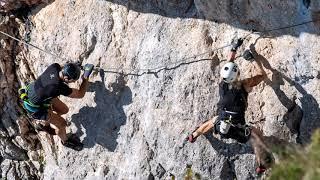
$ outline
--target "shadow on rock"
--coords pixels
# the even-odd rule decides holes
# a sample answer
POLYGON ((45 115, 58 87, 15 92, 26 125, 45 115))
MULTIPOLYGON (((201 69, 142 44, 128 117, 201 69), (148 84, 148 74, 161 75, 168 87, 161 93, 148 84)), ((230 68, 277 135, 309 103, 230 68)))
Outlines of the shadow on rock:
POLYGON ((243 154, 252 154, 254 153, 253 150, 249 144, 249 141, 248 144, 234 143, 226 143, 221 140, 214 137, 213 135, 213 131, 212 130, 205 134, 206 139, 210 142, 211 145, 218 153, 223 155, 224 156, 229 158, 232 157, 243 154))
POLYGON ((238 155, 247 154, 254 154, 254 152, 249 141, 247 144, 235 143, 226 143, 221 140, 214 137, 213 135, 213 131, 211 130, 205 134, 206 139, 210 142, 211 146, 218 152, 218 154, 222 155, 227 158, 227 161, 224 163, 220 177, 222 179, 236 179, 236 173, 234 161, 240 156, 238 155))
POLYGON ((319 34, 320 22, 318 16, 320 9, 320 4, 314 1, 307 3, 301 0, 297 1, 286 0, 284 1, 270 1, 252 0, 248 1, 238 0, 213 0, 209 1, 193 0, 141 0, 137 1, 119 0, 104 0, 124 6, 129 10, 131 10, 142 13, 150 13, 172 18, 185 18, 204 19, 218 23, 225 23, 240 29, 262 31, 293 25, 312 20, 316 22, 303 25, 292 28, 279 30, 268 33, 273 36, 289 35, 298 36, 303 32, 307 32, 311 34, 319 34))
POLYGON ((316 129, 320 128, 320 112, 319 105, 316 99, 303 88, 302 85, 297 82, 292 80, 284 75, 283 76, 283 77, 286 81, 290 83, 290 85, 295 87, 297 91, 301 94, 301 97, 299 97, 300 105, 301 103, 302 115, 302 120, 300 124, 300 135, 298 138, 299 142, 304 143, 306 143, 310 141, 312 134, 316 129))
POLYGON ((110 151, 115 151, 117 144, 117 139, 120 127, 126 123, 126 116, 124 112, 123 106, 132 103, 132 93, 129 87, 125 85, 126 83, 123 76, 119 76, 115 82, 111 84, 109 89, 107 89, 104 82, 105 76, 103 71, 100 71, 101 81, 97 81, 89 85, 88 92, 95 92, 95 99, 96 107, 89 107, 87 106, 80 109, 79 113, 72 116, 72 120, 77 128, 77 132, 80 136, 84 134, 86 135, 83 141, 84 147, 89 148, 93 147, 96 143, 106 148, 110 151))
POLYGON ((292 133, 296 133, 298 135, 297 140, 298 143, 305 143, 309 141, 311 137, 312 132, 316 129, 320 127, 320 120, 319 122, 320 112, 319 105, 316 99, 304 89, 299 82, 301 80, 297 77, 294 81, 288 77, 283 73, 271 67, 271 66, 266 58, 256 52, 254 45, 250 45, 250 49, 257 60, 257 62, 261 62, 264 67, 272 72, 272 79, 265 79, 266 84, 271 87, 281 103, 287 110, 283 117, 283 120, 292 133), (281 88, 281 86, 285 84, 285 81, 295 88, 302 96, 298 99, 295 95, 291 100, 281 88), (298 101, 301 105, 296 102, 298 101))
POLYGON ((35 11, 30 14, 34 14, 33 15, 41 10, 41 9, 54 2, 54 0, 17 0, 15 1, 5 0, 2 2, 1 0, 0 12, 1 14, 10 13, 15 15, 18 17, 26 17, 31 11, 35 11))

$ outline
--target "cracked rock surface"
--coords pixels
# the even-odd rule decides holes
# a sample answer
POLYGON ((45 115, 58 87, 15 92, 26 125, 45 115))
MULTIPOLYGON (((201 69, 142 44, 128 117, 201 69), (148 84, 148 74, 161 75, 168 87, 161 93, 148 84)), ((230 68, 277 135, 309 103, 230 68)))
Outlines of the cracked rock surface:
MULTIPOLYGON (((15 60, 19 58, 18 55, 21 49, 15 41, 1 35, 1 45, 0 52, 1 56, 0 67, 0 115, 1 122, 0 127, 0 145, 1 177, 8 179, 13 179, 30 178, 39 179, 41 175, 39 172, 40 168, 39 158, 40 154, 40 142, 36 137, 35 133, 31 131, 26 123, 26 119, 22 116, 17 103, 18 99, 16 96, 18 85, 16 71, 15 60)), ((19 34, 18 24, 15 19, 7 16, 0 16, 0 30, 12 34, 19 34)))
MULTIPOLYGON (((30 42, 64 58, 59 59, 31 48, 16 47, 12 45, 13 41, 6 39, 6 47, 12 48, 5 51, 2 48, 0 53, 11 57, 1 60, 0 84, 4 94, 0 97, 1 115, 3 134, 9 137, 19 137, 18 126, 13 122, 20 117, 16 110, 17 100, 13 98, 19 82, 26 82, 35 78, 51 63, 81 60, 85 63, 91 63, 102 69, 93 74, 87 94, 83 99, 78 100, 60 97, 70 107, 70 112, 64 116, 71 124, 68 128, 68 132, 77 133, 84 143, 84 150, 77 152, 64 147, 56 136, 52 138, 45 134, 38 135, 36 139, 41 141, 41 148, 31 155, 29 149, 24 148, 28 143, 19 146, 13 143, 10 153, 4 154, 12 139, 0 140, 0 150, 2 158, 1 169, 4 177, 20 177, 7 174, 12 171, 24 167, 29 167, 31 174, 41 170, 41 175, 37 178, 50 179, 169 179, 171 173, 180 180, 184 175, 186 165, 191 163, 193 171, 208 179, 254 179, 255 157, 249 144, 240 144, 232 140, 220 141, 212 137, 211 133, 198 138, 196 143, 183 145, 184 138, 201 123, 217 115, 217 104, 219 97, 220 67, 224 64, 230 49, 212 50, 229 44, 232 39, 242 37, 252 29, 260 31, 317 19, 320 11, 320 3, 312 0, 308 2, 295 0, 275 1, 229 1, 221 0, 199 1, 171 1, 141 0, 137 1, 117 0, 56 0, 39 9, 35 8, 28 14, 26 22, 2 27, 9 32, 24 38, 30 42), (29 157, 38 157, 37 162, 27 164, 29 157), (9 159, 16 150, 15 161, 9 159), (44 163, 40 167, 42 155, 44 163), (12 50, 19 50, 12 55, 12 50)), ((255 34, 249 36, 237 53, 242 54, 245 49, 250 48, 254 53, 255 58, 262 63, 268 75, 267 79, 254 88, 249 95, 246 121, 263 130, 264 135, 278 138, 289 142, 305 144, 309 142, 310 136, 314 130, 320 126, 320 109, 319 66, 320 56, 319 21, 280 31, 271 32, 262 36, 255 34)), ((255 75, 254 66, 240 57, 236 61, 240 67, 242 79, 255 75)))

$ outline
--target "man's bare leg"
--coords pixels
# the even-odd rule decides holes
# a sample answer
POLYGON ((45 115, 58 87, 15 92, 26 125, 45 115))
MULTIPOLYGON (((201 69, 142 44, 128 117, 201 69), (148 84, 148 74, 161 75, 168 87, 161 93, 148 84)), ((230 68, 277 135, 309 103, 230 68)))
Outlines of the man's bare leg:
POLYGON ((258 129, 254 127, 252 127, 251 132, 251 137, 253 138, 251 138, 253 142, 256 146, 261 146, 265 151, 270 152, 271 152, 270 148, 266 145, 265 140, 261 131, 258 129))
POLYGON ((49 110, 48 114, 49 118, 49 120, 48 118, 51 127, 55 129, 56 133, 60 138, 62 142, 65 142, 67 140, 66 129, 67 124, 64 118, 63 118, 59 115, 54 112, 53 112, 49 110))
POLYGON ((258 163, 257 173, 261 173, 264 172, 266 168, 270 168, 273 162, 272 152, 271 151, 268 147, 264 141, 263 135, 261 131, 254 127, 252 127, 251 136, 250 140, 253 147, 256 157, 257 165, 258 163))
POLYGON ((53 111, 54 111, 59 115, 67 114, 69 110, 69 109, 66 104, 61 101, 61 100, 57 98, 53 98, 55 99, 52 99, 52 105, 53 111))
POLYGON ((218 117, 219 116, 215 116, 214 118, 209 120, 204 123, 194 131, 191 135, 190 137, 190 134, 188 138, 190 142, 194 142, 197 137, 205 133, 206 133, 213 128, 214 124, 218 117))
POLYGON ((64 118, 63 118, 55 112, 54 112, 50 110, 48 116, 49 114, 48 122, 49 120, 50 125, 54 130, 55 128, 56 133, 60 138, 63 145, 67 147, 71 148, 77 151, 81 151, 83 148, 83 144, 80 139, 80 138, 73 134, 68 138, 66 133, 66 129, 67 123, 64 118))

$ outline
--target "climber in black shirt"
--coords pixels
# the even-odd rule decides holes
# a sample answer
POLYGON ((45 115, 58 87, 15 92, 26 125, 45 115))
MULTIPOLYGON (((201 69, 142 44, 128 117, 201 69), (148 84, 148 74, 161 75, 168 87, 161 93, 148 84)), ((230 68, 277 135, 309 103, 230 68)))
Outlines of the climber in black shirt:
POLYGON ((262 133, 257 128, 246 125, 245 118, 245 113, 247 106, 247 102, 248 92, 250 92, 251 88, 259 84, 266 76, 266 74, 259 62, 255 62, 252 54, 249 49, 244 52, 244 58, 252 62, 258 71, 257 75, 251 78, 239 80, 240 73, 237 64, 234 62, 237 49, 244 42, 240 39, 232 45, 231 54, 229 60, 222 68, 220 73, 223 80, 219 86, 220 99, 218 103, 218 109, 219 115, 212 118, 204 123, 194 131, 187 138, 188 141, 192 143, 196 141, 197 137, 207 132, 212 129, 215 136, 220 135, 220 138, 231 138, 236 140, 241 143, 245 143, 250 139, 254 149, 258 164, 257 173, 261 173, 265 171, 267 164, 262 162, 260 155, 261 150, 256 147, 261 146, 266 147, 264 143, 262 133))
POLYGON ((68 83, 72 83, 79 79, 81 72, 80 65, 73 63, 67 63, 62 68, 59 64, 55 63, 47 68, 34 82, 31 83, 27 86, 26 95, 28 97, 23 99, 23 106, 27 111, 30 116, 44 126, 49 126, 54 129, 56 134, 61 138, 62 144, 68 147, 72 148, 76 150, 81 150, 83 146, 80 140, 75 140, 73 135, 73 138, 68 138, 66 134, 66 129, 67 123, 65 119, 60 116, 69 112, 69 108, 57 97, 61 95, 66 96, 72 98, 81 98, 85 95, 88 85, 88 79, 93 69, 93 64, 86 64, 84 67, 84 73, 82 76, 82 82, 79 89, 71 88, 68 85, 68 83))

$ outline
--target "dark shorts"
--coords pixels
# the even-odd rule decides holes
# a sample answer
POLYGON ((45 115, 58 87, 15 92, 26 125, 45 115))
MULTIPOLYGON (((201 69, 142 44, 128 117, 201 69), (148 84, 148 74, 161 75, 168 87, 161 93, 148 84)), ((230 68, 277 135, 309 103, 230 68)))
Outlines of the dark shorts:
POLYGON ((27 104, 29 103, 23 102, 22 104, 28 115, 30 117, 36 120, 47 120, 48 118, 48 109, 40 108, 42 109, 35 108, 29 105, 27 104))
POLYGON ((48 118, 48 110, 42 110, 38 111, 34 113, 29 113, 29 114, 33 119, 38 120, 47 120, 48 118))
MULTIPOLYGON (((222 120, 226 119, 226 115, 223 111, 219 116, 217 120, 214 125, 214 133, 216 134, 220 134, 222 139, 223 138, 227 139, 230 138, 236 140, 241 143, 245 143, 250 139, 251 131, 249 126, 244 124, 239 127, 235 126, 231 126, 227 134, 224 134, 220 133, 220 124, 222 120)), ((239 120, 239 122, 245 121, 244 120, 244 119, 239 120)), ((240 118, 242 117, 237 117, 240 118)))

